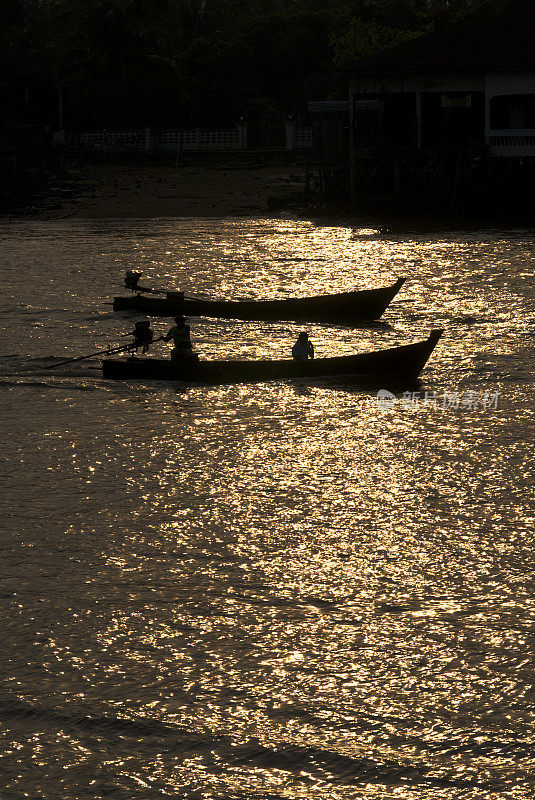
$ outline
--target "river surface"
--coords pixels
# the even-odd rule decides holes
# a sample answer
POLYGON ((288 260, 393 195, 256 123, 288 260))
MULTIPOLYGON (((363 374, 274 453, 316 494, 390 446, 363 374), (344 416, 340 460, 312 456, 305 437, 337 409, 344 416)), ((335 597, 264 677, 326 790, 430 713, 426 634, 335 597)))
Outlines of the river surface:
MULTIPOLYGON (((533 231, 517 230, 393 234, 287 219, 215 219, 0 222, 0 259, 4 332, 1 344, 2 498, 0 525, 0 800, 157 800, 429 800, 534 797, 535 785, 534 349, 535 341, 533 231), (320 357, 369 350, 421 340, 435 327, 446 329, 415 392, 397 395, 388 407, 347 379, 209 387, 102 380, 98 358, 51 369, 54 362, 123 343, 136 318, 103 304, 121 292, 123 272, 129 268, 142 270, 145 284, 216 297, 285 297, 391 284, 400 275, 409 279, 378 327, 355 329, 310 324, 306 327, 320 357)), ((202 358, 279 358, 288 355, 301 325, 191 319, 192 339, 202 358)), ((156 333, 167 332, 170 320, 154 320, 156 333)))

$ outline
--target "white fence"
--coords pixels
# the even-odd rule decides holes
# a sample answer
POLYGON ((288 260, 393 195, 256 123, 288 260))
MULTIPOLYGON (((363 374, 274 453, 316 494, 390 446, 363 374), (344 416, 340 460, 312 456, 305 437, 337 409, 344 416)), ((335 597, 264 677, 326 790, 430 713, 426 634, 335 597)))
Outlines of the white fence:
POLYGON ((242 149, 239 131, 236 129, 232 130, 204 130, 196 129, 194 130, 187 130, 182 132, 182 148, 185 150, 237 150, 242 149))
POLYGON ((518 130, 486 130, 486 141, 492 154, 503 157, 533 157, 535 154, 535 129, 522 129, 518 130))
POLYGON ((83 150, 102 151, 139 151, 147 149, 146 134, 145 130, 123 131, 112 132, 107 130, 100 132, 81 133, 79 137, 67 136, 67 142, 74 145, 78 144, 79 148, 83 150))
MULTIPOLYGON (((247 126, 243 125, 232 129, 212 130, 198 128, 186 130, 175 129, 171 130, 152 130, 148 128, 126 131, 96 131, 66 136, 66 142, 70 147, 84 151, 103 152, 151 152, 208 151, 227 151, 246 150, 248 145, 247 126)), ((297 127, 292 122, 286 126, 286 150, 312 149, 312 129, 307 127, 297 127)))
POLYGON ((301 128, 297 127, 295 132, 295 136, 294 145, 295 149, 311 149, 313 144, 312 131, 312 127, 301 128))

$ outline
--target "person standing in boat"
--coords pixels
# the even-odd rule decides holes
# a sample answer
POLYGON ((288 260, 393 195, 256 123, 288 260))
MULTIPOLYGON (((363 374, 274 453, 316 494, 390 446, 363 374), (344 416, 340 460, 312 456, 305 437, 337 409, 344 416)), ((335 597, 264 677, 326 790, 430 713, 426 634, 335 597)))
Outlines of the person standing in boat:
POLYGON ((179 360, 193 356, 193 347, 191 342, 190 327, 183 316, 177 316, 175 319, 175 324, 169 331, 165 337, 163 337, 164 341, 168 341, 173 340, 174 347, 171 353, 171 360, 179 360))
POLYGON ((314 358, 314 348, 312 342, 310 341, 306 332, 301 332, 292 348, 292 354, 293 360, 298 361, 312 359, 314 358))
POLYGON ((153 342, 154 334, 150 326, 150 321, 141 321, 135 323, 135 327, 131 334, 134 338, 133 344, 129 346, 129 350, 138 350, 140 347, 143 355, 147 352, 151 343, 153 342))

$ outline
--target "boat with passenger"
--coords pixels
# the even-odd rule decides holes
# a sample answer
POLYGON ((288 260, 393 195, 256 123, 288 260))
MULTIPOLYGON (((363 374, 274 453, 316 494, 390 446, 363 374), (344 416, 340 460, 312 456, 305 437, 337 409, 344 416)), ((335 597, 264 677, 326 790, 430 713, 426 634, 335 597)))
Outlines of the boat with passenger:
POLYGON ((432 330, 428 339, 411 344, 375 351, 345 356, 304 360, 208 360, 204 361, 192 354, 180 359, 140 358, 136 357, 104 359, 102 363, 103 378, 119 380, 139 380, 180 381, 205 384, 225 384, 247 382, 312 378, 349 375, 383 383, 387 380, 410 383, 419 376, 443 333, 442 329, 432 330))

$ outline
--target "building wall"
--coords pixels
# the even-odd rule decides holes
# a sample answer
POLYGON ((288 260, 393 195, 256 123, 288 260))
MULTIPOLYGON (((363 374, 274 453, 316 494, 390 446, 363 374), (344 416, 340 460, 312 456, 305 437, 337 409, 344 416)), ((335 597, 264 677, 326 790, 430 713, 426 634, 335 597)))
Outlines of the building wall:
POLYGON ((350 80, 350 165, 352 198, 361 200, 365 197, 416 195, 429 197, 434 194, 450 197, 484 195, 487 190, 501 192, 505 176, 518 171, 516 183, 521 189, 526 175, 535 169, 535 70, 531 72, 510 72, 475 74, 354 75, 350 80))
POLYGON ((535 157, 535 73, 488 73, 486 77, 486 114, 485 129, 486 142, 492 155, 499 158, 535 157))
POLYGON ((508 73, 494 73, 490 72, 486 75, 485 82, 485 91, 488 99, 500 95, 509 95, 528 94, 535 93, 535 72, 529 73, 518 73, 514 72, 508 73))
POLYGON ((355 162, 361 158, 375 159, 380 158, 373 148, 408 149, 486 146, 488 158, 535 158, 535 70, 531 72, 489 72, 485 74, 450 74, 446 73, 401 75, 391 74, 355 75, 350 78, 350 156, 351 184, 355 183, 355 162), (463 94, 467 106, 463 109, 463 94), (414 131, 411 142, 411 124, 414 131))

